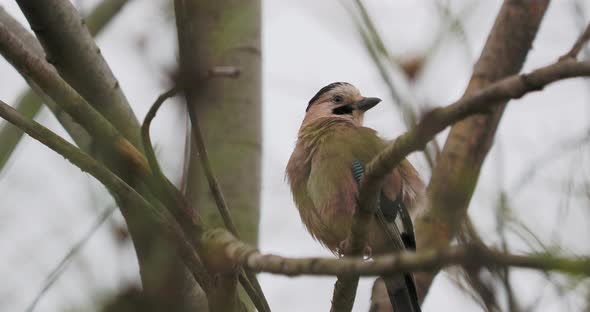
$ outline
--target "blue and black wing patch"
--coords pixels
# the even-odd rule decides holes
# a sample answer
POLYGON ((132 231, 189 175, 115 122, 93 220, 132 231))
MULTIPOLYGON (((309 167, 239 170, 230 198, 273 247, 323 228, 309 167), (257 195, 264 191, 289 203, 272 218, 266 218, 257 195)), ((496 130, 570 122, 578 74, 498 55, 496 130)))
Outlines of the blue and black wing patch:
MULTIPOLYGON (((393 202, 382 191, 377 204, 375 216, 384 231, 392 243, 400 250, 406 249, 415 250, 416 246, 413 224, 408 211, 403 201, 400 193, 393 202), (399 216, 404 232, 400 232, 396 223, 399 216)), ((391 304, 395 311, 421 312, 414 279, 411 273, 404 273, 403 278, 405 286, 400 286, 399 280, 400 276, 382 276, 387 289, 391 304)), ((354 160, 352 164, 352 171, 356 182, 360 185, 362 177, 364 173, 364 167, 360 161, 354 160)))

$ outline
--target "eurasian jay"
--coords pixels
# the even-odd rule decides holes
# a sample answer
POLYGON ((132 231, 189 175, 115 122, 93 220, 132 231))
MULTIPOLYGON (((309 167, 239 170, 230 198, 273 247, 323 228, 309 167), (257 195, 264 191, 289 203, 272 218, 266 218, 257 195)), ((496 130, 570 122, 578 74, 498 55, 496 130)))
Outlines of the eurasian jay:
MULTIPOLYGON (((354 213, 357 208, 358 187, 365 165, 389 144, 372 129, 362 126, 364 113, 379 103, 381 99, 362 96, 357 88, 346 82, 335 82, 324 87, 309 101, 304 119, 299 130, 296 146, 287 165, 286 174, 294 199, 302 220, 310 234, 334 253, 345 254, 348 245, 346 240, 351 228, 354 213)), ((411 216, 418 202, 424 195, 424 186, 415 168, 405 159, 385 178, 375 215, 369 227, 365 251, 369 256, 406 249, 415 249, 415 242, 411 216)), ((420 311, 412 274, 383 276, 394 311, 420 311)))

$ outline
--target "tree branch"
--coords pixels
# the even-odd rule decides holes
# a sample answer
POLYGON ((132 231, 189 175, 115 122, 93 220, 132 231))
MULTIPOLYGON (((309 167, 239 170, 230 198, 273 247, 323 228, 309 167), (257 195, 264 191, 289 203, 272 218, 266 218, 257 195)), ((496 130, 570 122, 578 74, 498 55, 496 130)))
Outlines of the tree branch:
MULTIPOLYGON (((162 104, 169 98, 177 94, 178 90, 176 87, 165 92, 158 97, 146 115, 141 131, 147 158, 153 173, 159 184, 163 186, 167 190, 165 195, 174 203, 175 211, 171 211, 181 225, 190 236, 195 238, 193 244, 197 250, 201 251, 200 236, 201 238, 200 220, 195 224, 187 223, 185 220, 194 218, 194 211, 190 209, 183 195, 170 183, 162 172, 152 147, 149 130, 152 121, 162 104)), ((233 235, 239 238, 236 227, 233 223, 222 193, 213 174, 207 155, 205 146, 197 123, 193 123, 192 128, 198 150, 199 156, 202 160, 202 164, 205 170, 211 189, 227 227, 233 235)), ((259 311, 270 311, 270 309, 255 275, 241 270, 239 279, 251 299, 259 311)))
POLYGON ((471 115, 480 114, 490 114, 495 106, 501 105, 503 101, 520 98, 529 92, 540 91, 546 86, 554 82, 569 78, 590 76, 590 61, 581 62, 569 59, 565 60, 540 68, 528 74, 514 75, 494 83, 470 96, 465 97, 445 107, 437 108, 426 114, 416 126, 400 136, 389 146, 368 164, 359 191, 359 202, 349 237, 352 241, 353 254, 360 254, 366 240, 366 228, 374 212, 377 192, 384 177, 404 159, 411 153, 423 149, 428 142, 447 127, 471 115))
MULTIPOLYGON (((237 228, 233 221, 225 198, 213 171, 208 155, 203 136, 201 132, 196 110, 192 105, 187 105, 191 122, 192 135, 197 149, 198 155, 210 189, 219 211, 225 226, 235 237, 240 238, 237 228)), ((243 281, 249 281, 255 293, 248 292, 251 299, 259 311, 271 311, 262 289, 257 279, 256 275, 247 270, 239 273, 247 276, 243 281)), ((247 290, 248 284, 243 287, 247 290)))
MULTIPOLYGON (((421 149, 438 133, 450 125, 470 115, 481 113, 490 116, 494 115, 494 107, 504 105, 507 100, 521 97, 529 92, 541 90, 545 86, 551 83, 562 79, 590 75, 590 62, 579 62, 569 59, 536 70, 528 74, 511 76, 463 98, 445 108, 438 108, 425 115, 417 126, 399 137, 384 151, 378 155, 367 166, 359 192, 359 205, 357 209, 349 237, 352 242, 352 254, 360 254, 366 240, 366 226, 372 217, 379 187, 382 179, 410 153, 421 149)), ((350 295, 336 292, 333 298, 349 298, 350 295)), ((435 233, 438 228, 430 228, 431 233, 435 233)), ((422 232, 417 230, 419 240, 422 232)))
MULTIPOLYGON (((93 10, 86 18, 88 29, 93 36, 98 35, 104 28, 120 11, 129 0, 105 0, 98 5, 93 10)), ((35 37, 0 7, 0 23, 4 23, 35 55, 41 58, 45 58, 45 52, 35 37)), ((0 149, 0 173, 23 136, 23 132, 19 129, 7 123, 0 128, 0 141, 3 145, 0 149)), ((15 107, 18 111, 26 117, 33 119, 41 109, 43 103, 43 99, 35 94, 35 90, 29 89, 22 93, 15 107)), ((77 137, 74 135, 73 137, 78 146, 85 150, 80 142, 88 142, 90 138, 82 138, 83 132, 77 137)), ((62 124, 64 123, 64 119, 59 113, 52 109, 62 124)), ((49 107, 56 108, 55 103, 49 103, 49 107)), ((63 126, 68 130, 68 125, 63 126)), ((73 131, 68 131, 71 136, 73 131)))
POLYGON ((38 86, 67 112, 76 122, 84 127, 92 137, 105 146, 110 147, 119 155, 124 158, 129 168, 143 176, 150 172, 147 162, 143 156, 131 143, 121 136, 111 123, 107 120, 73 89, 47 64, 27 50, 23 44, 8 30, 4 24, 0 23, 0 53, 18 70, 21 75, 38 86))
MULTIPOLYGON (((46 128, 32 120, 24 119, 16 110, 0 100, 0 116, 21 129, 30 136, 58 153, 85 172, 89 173, 105 186, 115 197, 124 215, 129 215, 130 213, 141 214, 147 213, 162 226, 171 239, 172 243, 178 247, 178 252, 191 271, 194 277, 203 288, 210 288, 211 282, 200 259, 192 246, 187 240, 182 230, 175 222, 171 221, 165 212, 157 209, 120 178, 91 157, 46 128)), ((134 240, 138 238, 131 236, 134 240)))
POLYGON ((220 229, 215 229, 206 232, 203 237, 207 238, 203 243, 206 249, 217 256, 217 264, 220 270, 225 270, 240 265, 253 271, 292 276, 308 275, 321 276, 378 276, 406 272, 431 271, 454 265, 458 265, 473 268, 488 266, 507 266, 547 271, 551 271, 584 276, 590 276, 590 257, 578 257, 572 258, 560 257, 545 253, 522 255, 517 255, 489 249, 478 244, 455 246, 437 250, 433 249, 422 251, 416 253, 408 251, 378 256, 370 260, 365 260, 361 257, 327 258, 291 258, 268 254, 262 254, 256 248, 237 239, 227 231, 220 229))
MULTIPOLYGON (((255 242, 257 237, 260 160, 259 148, 260 132, 259 122, 260 102, 260 1, 239 2, 231 1, 206 2, 191 0, 174 0, 178 36, 181 74, 178 85, 182 87, 194 131, 199 125, 194 113, 197 109, 207 117, 201 120, 213 128, 220 124, 220 118, 224 120, 223 127, 233 131, 209 131, 210 141, 219 143, 208 150, 220 164, 216 169, 222 185, 226 185, 231 192, 226 194, 228 201, 236 204, 232 211, 240 216, 234 220, 246 241, 255 242), (236 17, 246 23, 227 23, 236 17), (241 114, 227 114, 240 108, 241 114), (238 71, 216 69, 239 69, 239 76, 234 78, 238 71), (219 140, 211 140, 212 136, 220 136, 219 140), (225 19, 214 18, 221 13, 225 19), (251 183, 243 183, 243 179, 249 179, 251 183)), ((207 225, 223 224, 232 228, 227 211, 228 205, 223 205, 219 191, 212 202, 210 195, 211 188, 216 188, 216 183, 204 175, 201 155, 192 152, 189 167, 187 198, 207 220, 207 225), (217 212, 221 212, 225 220, 219 217, 217 212)), ((213 309, 235 310, 240 301, 237 288, 238 272, 232 271, 219 275, 219 286, 209 301, 213 309)), ((251 279, 253 286, 257 286, 255 279, 251 279)), ((260 290, 259 299, 264 299, 260 290)), ((257 304, 259 310, 265 307, 257 304)))
MULTIPOLYGON (((0 23, 0 52, 32 85, 40 88, 57 103, 79 124, 86 130, 95 141, 93 147, 98 148, 91 151, 103 156, 104 162, 128 183, 135 187, 154 205, 164 210, 159 201, 166 204, 166 208, 173 212, 177 212, 175 198, 166 197, 162 185, 155 181, 147 161, 141 152, 118 132, 118 130, 62 79, 51 66, 29 52, 17 38, 0 23)), ((154 227, 158 226, 144 214, 132 214, 124 216, 134 238, 144 288, 150 296, 162 302, 166 301, 172 304, 196 307, 200 305, 193 300, 197 298, 183 289, 196 289, 192 278, 181 271, 183 263, 173 256, 168 257, 169 264, 162 263, 162 255, 157 255, 150 251, 158 247, 162 254, 167 254, 167 247, 154 227), (169 295, 158 291, 162 282, 176 285, 185 284, 176 291, 170 291, 169 295)), ((198 230, 196 218, 180 218, 182 225, 190 224, 189 229, 198 230)), ((189 235, 190 239, 198 240, 199 235, 189 235)))
POLYGON ((61 77, 101 114, 110 120, 116 129, 137 148, 141 150, 139 124, 117 81, 103 57, 91 34, 88 30, 83 19, 70 1, 64 0, 45 1, 25 0, 16 0, 18 4, 47 53, 48 62, 54 65, 61 77))
MULTIPOLYGON (((459 228, 465 215, 479 176, 479 171, 492 144, 495 132, 504 110, 507 98, 495 106, 489 114, 472 116, 454 125, 451 129, 427 188, 426 200, 419 210, 420 215, 415 221, 415 226, 418 250, 426 248, 435 248, 447 246, 459 228)), ((500 10, 481 54, 474 67, 473 74, 463 97, 468 97, 496 81, 519 72, 527 56, 550 1, 548 0, 505 0, 500 10)), ((431 282, 437 272, 415 275, 419 296, 423 300, 431 282)))
POLYGON ((586 28, 584 32, 580 35, 575 43, 571 49, 563 56, 559 59, 562 60, 567 58, 571 58, 576 59, 578 55, 590 39, 590 23, 589 23, 586 28))

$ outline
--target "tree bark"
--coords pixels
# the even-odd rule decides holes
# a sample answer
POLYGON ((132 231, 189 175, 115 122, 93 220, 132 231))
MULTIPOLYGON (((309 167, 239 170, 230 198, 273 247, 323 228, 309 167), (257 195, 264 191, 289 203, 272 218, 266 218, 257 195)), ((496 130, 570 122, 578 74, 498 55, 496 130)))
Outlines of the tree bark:
MULTIPOLYGON (((76 120, 81 126, 86 127, 100 121, 107 126, 113 127, 130 142, 140 151, 142 147, 138 122, 129 105, 118 83, 79 14, 70 2, 65 0, 37 1, 19 0, 18 3, 42 44, 48 59, 60 75, 54 80, 65 83, 75 99, 81 97, 99 113, 95 118, 86 114, 93 110, 73 111, 89 118, 82 121, 76 120)), ((145 301, 159 310, 166 308, 176 311, 193 311, 206 305, 199 295, 198 286, 191 274, 177 254, 177 248, 171 245, 165 236, 165 228, 147 213, 138 213, 141 208, 129 206, 133 204, 113 194, 122 211, 131 234, 138 259, 145 301)), ((161 211, 165 210, 161 203, 145 184, 142 178, 122 159, 120 154, 107 147, 113 142, 106 142, 107 137, 90 133, 92 142, 80 147, 102 161, 112 170, 161 211)), ((55 93, 52 99, 61 103, 71 105, 67 100, 56 98, 55 93)), ((46 62, 37 60, 43 68, 50 67, 46 62)), ((68 129, 71 133, 81 129, 68 129)), ((96 25, 98 19, 91 22, 96 25)))
MULTIPOLYGON (((480 170, 493 142, 493 138, 507 101, 496 106, 490 114, 469 117, 453 126, 441 153, 427 189, 427 199, 424 212, 416 221, 417 250, 445 247, 450 243, 467 213, 467 209, 478 179, 480 170)), ((479 59, 475 65, 472 77, 466 90, 464 96, 470 95, 491 83, 520 71, 526 58, 550 0, 505 0, 502 6, 479 59)), ((416 274, 419 295, 423 300, 433 279, 439 271, 431 273, 416 274)))
MULTIPOLYGON (((180 53, 180 80, 178 84, 184 89, 191 120, 199 122, 211 162, 212 169, 217 177, 240 235, 247 242, 255 245, 258 237, 261 145, 261 57, 260 46, 261 24, 261 4, 259 0, 223 0, 212 2, 189 0, 175 0, 175 7, 180 53)), ((192 148, 188 167, 187 188, 187 198, 202 218, 203 222, 211 227, 225 227, 212 196, 196 150, 192 148)), ((219 288, 228 294, 217 303, 210 302, 211 309, 239 309, 238 297, 229 294, 236 294, 237 278, 236 273, 220 277, 219 288)))

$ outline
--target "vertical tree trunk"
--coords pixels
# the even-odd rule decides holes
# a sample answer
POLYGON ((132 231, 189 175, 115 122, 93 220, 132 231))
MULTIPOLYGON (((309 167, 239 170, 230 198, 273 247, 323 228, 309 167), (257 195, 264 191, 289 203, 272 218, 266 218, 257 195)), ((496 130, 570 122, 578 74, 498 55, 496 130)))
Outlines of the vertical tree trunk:
MULTIPOLYGON (((192 54, 186 57, 190 59, 192 64, 182 64, 181 71, 190 71, 187 96, 190 105, 196 109, 213 169, 219 181, 240 234, 247 243, 256 244, 258 232, 259 212, 261 141, 261 77, 260 30, 261 25, 260 0, 221 0, 213 2, 201 2, 192 6, 197 8, 191 13, 192 23, 197 23, 196 33, 189 34, 197 44, 192 54), (213 73, 219 66, 227 66, 239 70, 239 75, 234 78, 213 73)), ((207 225, 223 227, 223 223, 209 191, 209 186, 202 172, 198 156, 193 150, 190 157, 187 195, 207 225)), ((185 57, 181 49, 181 60, 185 57)))
MULTIPOLYGON (((428 186, 425 213, 416 220, 417 246, 419 250, 448 246, 457 232, 467 213, 467 209, 479 177, 479 172, 492 145, 496 130, 503 113, 506 103, 497 106, 488 114, 471 116, 453 125, 440 155, 428 186)), ((550 0, 505 0, 502 6, 478 61, 475 65, 472 76, 464 96, 472 94, 498 80, 519 72, 522 67, 534 40, 550 0)), ((438 271, 416 274, 419 296, 423 300, 433 279, 438 271)))
MULTIPOLYGON (((190 113, 196 113, 214 173, 218 180, 240 235, 248 243, 257 244, 259 215, 261 140, 261 59, 260 46, 261 24, 261 0, 221 0, 217 1, 175 0, 175 8, 179 39, 180 61, 180 84, 184 90, 190 113), (238 75, 217 74, 219 68, 237 71, 238 75)), ((196 148, 192 148, 190 156, 187 181, 187 199, 209 227, 224 227, 223 222, 209 190, 208 181, 204 175, 196 148)), ((208 294, 210 310, 234 311, 243 309, 237 293, 237 274, 228 274, 217 277, 217 289, 208 294)))

